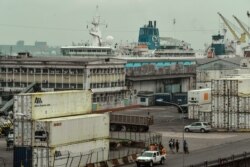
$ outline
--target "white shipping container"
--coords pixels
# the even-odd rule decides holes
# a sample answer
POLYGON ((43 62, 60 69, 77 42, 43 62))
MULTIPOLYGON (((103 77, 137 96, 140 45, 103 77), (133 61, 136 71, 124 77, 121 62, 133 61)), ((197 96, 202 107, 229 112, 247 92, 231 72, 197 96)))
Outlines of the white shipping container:
POLYGON ((190 105, 192 106, 188 106, 188 118, 191 119, 198 119, 199 117, 199 105, 190 105))
POLYGON ((209 104, 203 104, 199 105, 199 111, 202 112, 211 112, 211 103, 207 103, 209 104))
POLYGON ((230 78, 223 78, 219 80, 212 81, 212 90, 214 93, 215 94, 225 95, 236 96, 250 96, 250 86, 249 88, 250 81, 250 77, 238 76, 233 76, 230 78))
POLYGON ((82 91, 67 91, 53 92, 37 93, 21 94, 14 96, 14 115, 15 119, 29 119, 36 120, 40 119, 58 117, 75 115, 86 114, 90 113, 92 110, 92 95, 91 91, 84 90, 82 91))
POLYGON ((23 120, 21 121, 14 121, 14 128, 13 126, 14 132, 14 145, 17 146, 31 146, 32 144, 32 126, 33 126, 31 121, 27 120, 23 120))
POLYGON ((230 96, 214 96, 212 100, 212 112, 227 112, 229 111, 230 113, 245 112, 250 113, 250 98, 248 97, 230 96))
POLYGON ((201 111, 199 114, 199 121, 203 122, 207 122, 211 123, 211 112, 205 112, 201 111))
POLYGON ((245 129, 250 130, 250 113, 216 113, 212 113, 212 126, 216 128, 220 128, 224 129, 235 130, 245 129))
POLYGON ((48 119, 33 121, 29 120, 23 121, 15 121, 15 135, 14 140, 16 146, 47 146, 51 147, 66 144, 78 142, 89 141, 89 140, 98 139, 109 138, 109 114, 108 113, 104 114, 92 114, 77 116, 48 119))
MULTIPOLYGON (((204 115, 211 115, 209 114, 205 114, 207 113, 211 113, 211 103, 209 104, 193 105, 189 105, 188 108, 188 118, 191 119, 197 119, 201 121, 202 121, 206 118, 203 117, 207 117, 204 115)), ((205 122, 207 122, 206 120, 205 122)), ((210 116, 209 117, 210 119, 210 116)))
POLYGON ((79 116, 65 117, 49 119, 40 120, 36 122, 35 123, 35 131, 42 131, 43 129, 47 131, 48 135, 48 141, 44 141, 44 142, 38 139, 36 143, 36 140, 33 142, 38 144, 42 143, 47 144, 51 147, 63 144, 70 143, 86 141, 95 139, 108 138, 109 138, 109 114, 107 113, 105 114, 91 114, 79 116), (64 132, 66 133, 61 133, 64 132))
POLYGON ((188 104, 202 104, 211 103, 211 89, 209 88, 206 88, 202 89, 192 90, 188 91, 188 104))
POLYGON ((41 147, 33 147, 33 151, 32 149, 33 155, 33 163, 32 161, 33 166, 40 167, 62 166, 62 164, 64 164, 63 166, 67 167, 76 166, 82 166, 80 167, 86 166, 86 164, 99 162, 108 160, 109 146, 109 140, 105 139, 107 140, 97 140, 86 142, 74 144, 55 147, 51 148, 41 147))

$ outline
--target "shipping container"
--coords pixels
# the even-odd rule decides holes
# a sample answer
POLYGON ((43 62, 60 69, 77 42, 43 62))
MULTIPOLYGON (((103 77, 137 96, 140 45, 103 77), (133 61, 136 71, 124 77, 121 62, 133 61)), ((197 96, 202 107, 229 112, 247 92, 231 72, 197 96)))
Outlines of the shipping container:
POLYGON ((210 88, 206 88, 204 89, 192 90, 188 91, 188 104, 202 104, 211 103, 211 90, 210 88))
POLYGON ((13 166, 16 167, 33 167, 32 164, 32 147, 14 147, 13 150, 14 150, 13 153, 13 166))
POLYGON ((32 129, 33 125, 33 122, 30 120, 14 120, 14 146, 32 146, 32 138, 34 137, 33 134, 34 133, 32 129))
POLYGON ((198 105, 192 104, 194 105, 189 105, 188 108, 188 118, 191 119, 199 119, 199 105, 198 105))
POLYGON ((219 128, 231 130, 242 130, 242 129, 246 130, 250 130, 250 113, 231 113, 222 112, 218 113, 212 113, 212 126, 216 128, 219 128))
POLYGON ((30 119, 35 120, 49 118, 67 116, 75 115, 86 114, 90 113, 92 109, 92 95, 91 91, 82 90, 84 91, 67 91, 53 92, 37 93, 19 94, 14 97, 14 113, 15 119, 30 119))
POLYGON ((228 78, 224 78, 219 80, 213 80, 212 83, 212 93, 215 95, 219 95, 236 96, 250 96, 250 86, 249 88, 250 81, 250 77, 235 76, 235 77, 228 78))
POLYGON ((249 129, 250 127, 250 97, 232 96, 216 96, 212 98, 212 125, 217 128, 221 128, 230 130, 245 129, 249 129))
POLYGON ((204 112, 211 112, 211 103, 207 103, 209 104, 203 104, 199 105, 199 111, 204 112))
POLYGON ((173 93, 172 96, 172 102, 176 104, 181 105, 188 104, 187 97, 187 92, 183 92, 181 93, 173 93))
POLYGON ((91 114, 78 116, 64 117, 48 119, 39 120, 35 121, 29 120, 20 121, 16 120, 14 123, 14 132, 15 130, 14 139, 14 144, 17 146, 47 146, 51 147, 59 145, 67 144, 77 142, 90 141, 88 140, 98 139, 109 138, 109 114, 108 113, 104 114, 91 114))
MULTIPOLYGON (((208 116, 205 116, 210 114, 205 114, 207 113, 211 113, 211 103, 209 104, 203 104, 197 105, 199 104, 193 104, 188 106, 188 118, 191 119, 198 119, 199 121, 203 121, 205 120, 203 119, 208 119, 203 117, 207 117, 208 116)), ((210 119, 210 117, 209 115, 209 119, 210 119)), ((204 122, 208 122, 208 121, 206 121, 204 122)), ((212 122, 210 121, 209 122, 212 122)))
POLYGON ((212 98, 212 105, 211 107, 213 112, 226 112, 235 113, 246 112, 250 112, 250 97, 231 96, 215 96, 213 97, 212 98))
POLYGON ((63 166, 67 167, 76 166, 86 166, 86 164, 99 162, 108 160, 109 146, 109 140, 105 139, 101 140, 95 140, 91 141, 72 144, 67 145, 63 145, 55 147, 14 147, 14 167, 18 167, 22 166, 27 167, 42 167, 63 166))
POLYGON ((207 122, 211 123, 212 121, 211 122, 212 117, 211 119, 211 113, 213 112, 209 111, 211 112, 207 111, 208 112, 204 111, 200 111, 199 116, 199 121, 203 122, 207 122))

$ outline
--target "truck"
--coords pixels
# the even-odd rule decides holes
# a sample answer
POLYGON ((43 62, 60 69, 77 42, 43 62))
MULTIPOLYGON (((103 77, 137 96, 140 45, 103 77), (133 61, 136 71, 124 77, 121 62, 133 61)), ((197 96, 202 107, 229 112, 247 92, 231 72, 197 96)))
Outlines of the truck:
POLYGON ((143 155, 138 156, 136 160, 137 167, 140 167, 141 165, 146 166, 152 167, 155 164, 159 164, 163 165, 166 159, 166 154, 160 154, 160 152, 158 151, 146 151, 141 154, 143 155))
POLYGON ((131 115, 121 114, 117 114, 111 113, 110 116, 110 131, 124 131, 141 132, 146 132, 149 130, 149 126, 153 124, 153 116, 147 115, 148 116, 131 115))

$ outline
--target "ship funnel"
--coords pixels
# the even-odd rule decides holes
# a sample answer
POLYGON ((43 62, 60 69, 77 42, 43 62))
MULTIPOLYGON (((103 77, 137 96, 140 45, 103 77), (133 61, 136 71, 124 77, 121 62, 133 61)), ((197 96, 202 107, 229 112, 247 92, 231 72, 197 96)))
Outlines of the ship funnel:
POLYGON ((147 27, 152 27, 152 21, 149 21, 149 26, 147 27))
POLYGON ((154 26, 156 29, 156 21, 154 21, 154 26))

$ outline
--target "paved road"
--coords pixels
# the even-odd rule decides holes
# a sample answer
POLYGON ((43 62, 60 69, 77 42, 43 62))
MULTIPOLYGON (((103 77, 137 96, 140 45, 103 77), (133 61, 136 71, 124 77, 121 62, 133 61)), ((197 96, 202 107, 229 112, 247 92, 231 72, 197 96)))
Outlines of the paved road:
MULTIPOLYGON (((202 162, 206 160, 211 160, 226 156, 233 154, 244 153, 242 152, 246 151, 250 152, 250 133, 229 133, 214 132, 210 133, 203 133, 205 134, 197 133, 184 133, 184 136, 187 141, 189 145, 190 154, 184 156, 184 161, 185 165, 189 165, 195 163, 202 162)), ((132 109, 126 112, 126 114, 141 115, 147 115, 149 111, 149 113, 154 116, 154 125, 150 127, 150 132, 158 132, 162 134, 163 138, 162 144, 168 148, 168 141, 172 138, 182 141, 183 124, 189 124, 195 120, 185 120, 181 119, 181 114, 173 107, 150 107, 148 108, 132 109)), ((164 166, 173 167, 181 167, 183 162, 183 154, 181 153, 176 154, 168 153, 167 162, 164 166)), ((3 157, 7 162, 7 167, 12 166, 12 151, 6 151, 6 143, 4 137, 0 141, 0 157, 3 157)), ((135 164, 125 166, 131 167, 135 167, 135 164)), ((3 166, 0 158, 0 167, 3 166)), ((182 148, 182 145, 179 147, 182 148)))
MULTIPOLYGON (((248 138, 249 139, 245 139, 230 143, 223 144, 205 148, 203 149, 192 151, 188 154, 183 154, 182 152, 177 154, 168 154, 168 156, 166 162, 163 166, 172 167, 182 167, 184 163, 184 166, 188 166, 194 164, 203 162, 209 160, 213 160, 230 156, 234 154, 240 154, 244 152, 245 151, 250 151, 250 139, 248 138)), ((133 164, 129 164, 131 165, 125 165, 125 167, 134 167, 137 165, 133 164)))
MULTIPOLYGON (((246 151, 250 152, 250 133, 243 133, 212 132, 208 133, 184 133, 184 137, 187 141, 189 145, 190 154, 184 155, 184 162, 185 166, 201 162, 208 160, 212 160, 220 158, 234 154, 238 154, 242 153, 246 151)), ((134 110, 127 113, 132 114, 145 114, 149 112, 154 118, 155 124, 150 127, 150 131, 158 132, 162 134, 163 138, 163 145, 168 148, 168 142, 171 138, 178 139, 180 142, 182 144, 183 126, 196 120, 184 120, 184 123, 181 118, 181 114, 177 112, 174 107, 151 107, 149 108, 145 108, 134 110)), ((181 152, 177 154, 168 152, 167 163, 163 166, 174 167, 181 167, 183 163, 182 145, 181 146, 181 152)), ((136 164, 125 165, 129 167, 134 167, 136 164)))
POLYGON ((183 159, 184 161, 184 166, 192 165, 193 164, 211 160, 213 160, 230 156, 234 154, 240 154, 246 151, 250 152, 250 140, 249 138, 241 140, 227 143, 205 148, 204 149, 196 150, 189 153, 191 154, 181 154, 183 153, 177 154, 170 154, 167 158, 166 165, 163 166, 174 167, 179 167, 183 166, 183 159))

